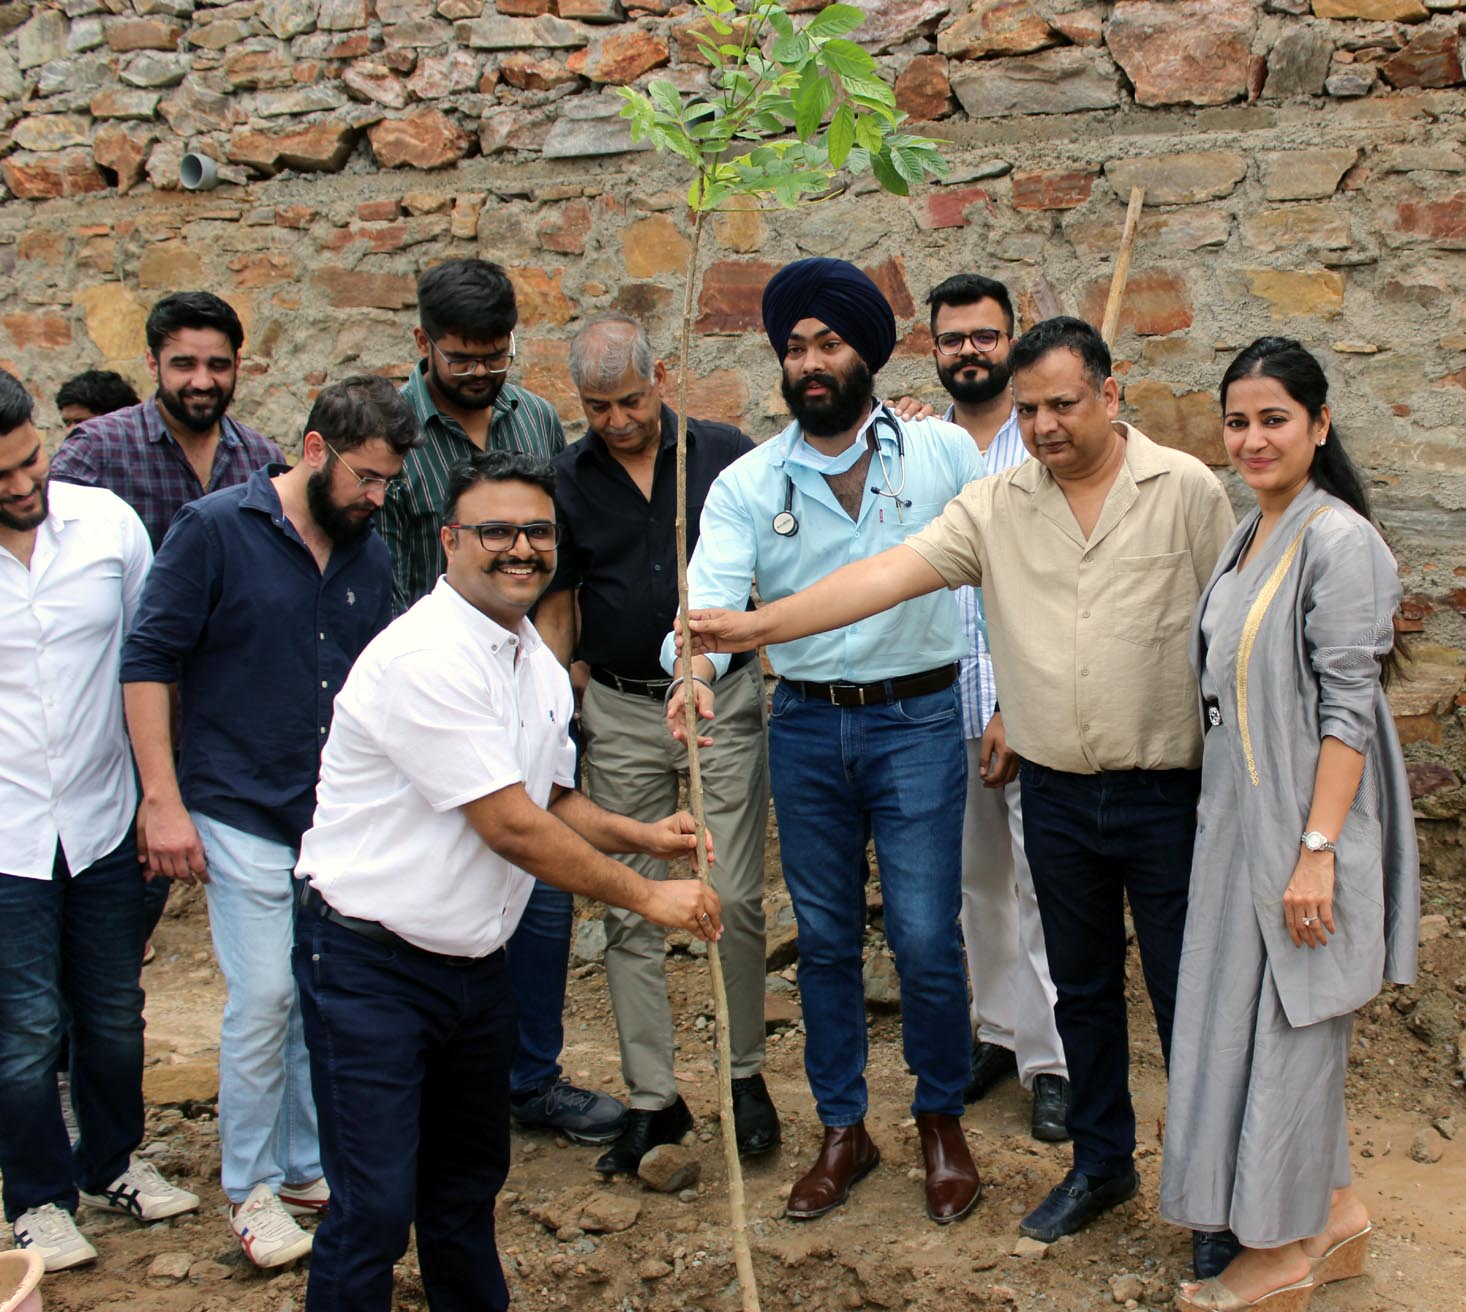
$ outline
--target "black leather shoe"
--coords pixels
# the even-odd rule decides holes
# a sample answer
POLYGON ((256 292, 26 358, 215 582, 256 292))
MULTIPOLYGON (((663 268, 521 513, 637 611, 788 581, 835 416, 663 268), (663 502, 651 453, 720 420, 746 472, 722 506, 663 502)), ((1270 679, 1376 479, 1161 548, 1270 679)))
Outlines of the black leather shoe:
POLYGON ((978 1042, 973 1048, 971 1078, 964 1092, 964 1102, 969 1104, 982 1099, 991 1088, 1002 1080, 1017 1074, 1016 1056, 1012 1050, 987 1042, 978 1042))
POLYGON ((1230 1229, 1213 1232, 1193 1231, 1192 1236, 1193 1263, 1197 1279, 1203 1280, 1220 1275, 1240 1250, 1241 1244, 1230 1229))
POLYGON ((731 1081, 737 1150, 740 1158, 750 1158, 769 1152, 781 1142, 780 1122, 761 1073, 745 1078, 735 1078, 731 1081))
POLYGON ((1092 1180, 1077 1170, 1072 1170, 1020 1224, 1020 1234, 1047 1243, 1082 1229, 1103 1212, 1133 1197, 1139 1188, 1138 1174, 1132 1169, 1124 1174, 1109 1178, 1092 1180))
POLYGON ((1053 1074, 1041 1074, 1034 1077, 1031 1134, 1034 1139, 1047 1142, 1063 1142, 1070 1138, 1066 1123, 1070 1099, 1070 1085, 1067 1079, 1053 1074))
POLYGON ((680 1094, 670 1106, 654 1111, 632 1108, 628 1114, 626 1126, 609 1149, 596 1161, 594 1170, 604 1174, 635 1173, 643 1156, 654 1147, 664 1144, 678 1143, 693 1126, 693 1118, 680 1094))

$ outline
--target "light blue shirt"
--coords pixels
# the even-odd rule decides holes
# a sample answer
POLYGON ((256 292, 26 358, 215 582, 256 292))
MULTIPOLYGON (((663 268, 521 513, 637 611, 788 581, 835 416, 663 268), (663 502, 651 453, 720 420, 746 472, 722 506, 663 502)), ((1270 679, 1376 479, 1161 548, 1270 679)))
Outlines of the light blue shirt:
MULTIPOLYGON (((753 584, 766 603, 810 586, 843 564, 875 556, 928 524, 967 483, 985 473, 982 455, 964 428, 939 420, 875 422, 883 407, 872 414, 856 441, 872 433, 877 441, 857 519, 850 520, 822 475, 788 459, 801 433, 797 422, 728 466, 711 486, 702 511, 698 544, 689 566, 690 607, 746 608, 753 584), (789 482, 799 532, 789 537, 774 532, 773 521, 784 509, 789 482), (893 427, 900 426, 904 459, 893 427)), ((959 659, 967 650, 953 593, 939 590, 842 629, 767 648, 770 663, 778 675, 801 681, 870 683, 931 669, 959 659)), ((660 651, 663 668, 674 670, 674 643, 669 633, 660 651)), ((728 655, 710 656, 718 677, 726 673, 728 655)))
MULTIPOLYGON (((958 690, 965 737, 972 739, 981 737, 994 711, 998 696, 987 639, 986 621, 980 588, 965 586, 957 590, 957 598, 967 646, 959 671, 958 690)), ((993 476, 1021 463, 1030 456, 1021 437, 1015 409, 994 437, 985 454, 986 472, 993 476)), ((952 419, 954 408, 950 407, 944 419, 952 419)))

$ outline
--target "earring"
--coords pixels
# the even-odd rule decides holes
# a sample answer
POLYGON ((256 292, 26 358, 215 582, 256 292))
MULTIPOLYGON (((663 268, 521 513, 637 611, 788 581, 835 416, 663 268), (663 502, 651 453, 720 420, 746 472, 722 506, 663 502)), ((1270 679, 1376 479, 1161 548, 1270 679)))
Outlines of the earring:
POLYGON ((1320 438, 1316 443, 1316 447, 1322 447, 1325 443, 1327 439, 1325 438, 1320 438))

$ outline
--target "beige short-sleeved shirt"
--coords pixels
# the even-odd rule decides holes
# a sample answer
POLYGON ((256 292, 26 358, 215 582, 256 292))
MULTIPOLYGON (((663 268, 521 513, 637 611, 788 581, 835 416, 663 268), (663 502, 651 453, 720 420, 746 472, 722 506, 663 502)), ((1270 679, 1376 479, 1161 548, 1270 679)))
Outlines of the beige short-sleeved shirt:
POLYGON ((1037 459, 968 485, 937 519, 905 542, 931 564, 949 586, 982 585, 994 669, 1008 743, 1024 759, 1061 771, 1087 774, 1106 770, 1192 768, 1200 764, 1201 738, 1198 697, 1187 648, 1193 611, 1236 519, 1216 475, 1191 455, 1157 444, 1127 423, 1118 426, 1126 441, 1125 460, 1089 539, 1085 540, 1056 480, 1037 459))

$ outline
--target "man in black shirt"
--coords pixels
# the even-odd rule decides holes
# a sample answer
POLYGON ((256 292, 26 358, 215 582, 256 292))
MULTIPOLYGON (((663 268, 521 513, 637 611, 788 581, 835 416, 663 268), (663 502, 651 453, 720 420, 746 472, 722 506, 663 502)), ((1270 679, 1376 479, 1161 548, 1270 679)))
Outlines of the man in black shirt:
MULTIPOLYGON (((629 318, 607 317, 588 324, 572 343, 569 367, 589 423, 589 434, 556 459, 556 506, 562 529, 558 572, 536 615, 537 628, 565 663, 574 657, 589 667, 581 711, 586 792, 600 804, 635 818, 657 817, 674 808, 686 750, 665 733, 664 700, 671 684, 659 663, 659 648, 677 613, 675 470, 676 415, 660 399, 665 372, 641 326, 629 318)), ((735 1119, 740 1153, 751 1157, 779 1143, 779 1122, 763 1081, 765 944, 762 893, 768 782, 764 696, 757 661, 738 657, 717 686, 717 743, 703 754, 702 781, 718 859, 712 872, 723 906, 722 959, 729 1001, 735 1119)), ((601 1173, 635 1172, 642 1155, 657 1144, 679 1141, 693 1122, 674 1080, 674 1028, 665 986, 665 931, 632 913, 607 907, 605 961, 631 1110, 625 1130, 595 1165, 601 1173)), ((687 515, 690 552, 705 495, 719 472, 754 446, 742 432, 728 425, 688 419, 687 515)), ((631 856, 627 863, 649 877, 665 877, 665 863, 631 856)))

